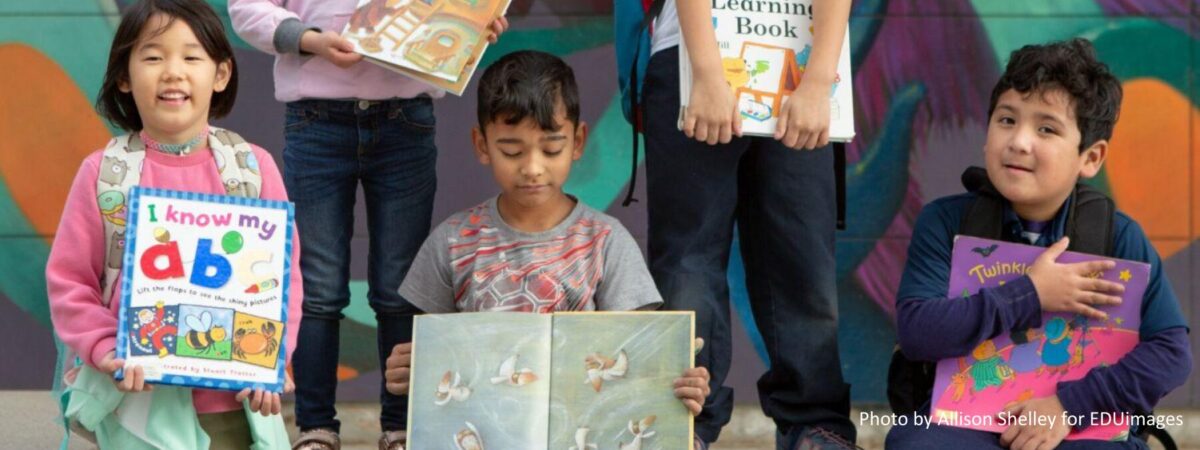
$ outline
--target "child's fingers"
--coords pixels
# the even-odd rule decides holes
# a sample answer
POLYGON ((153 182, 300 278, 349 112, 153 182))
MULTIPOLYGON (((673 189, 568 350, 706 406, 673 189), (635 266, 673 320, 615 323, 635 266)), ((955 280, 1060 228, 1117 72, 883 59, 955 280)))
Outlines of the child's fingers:
POLYGON ((242 402, 246 400, 252 392, 250 388, 244 388, 235 395, 235 401, 242 402))
POLYGON ((695 129, 697 121, 696 117, 692 114, 690 110, 685 109, 685 113, 683 126, 681 131, 689 138, 695 138, 695 129))
POLYGON ((1069 245, 1069 237, 1064 237, 1057 242, 1046 249, 1037 259, 1034 264, 1041 262, 1054 262, 1066 250, 1069 245))
POLYGON ((693 399, 687 398, 681 398, 681 401, 693 416, 698 415, 702 410, 702 404, 693 399))
POLYGON ((703 348, 705 344, 705 343, 704 339, 700 337, 696 337, 693 344, 695 353, 698 354, 703 348))
POLYGON ((1108 260, 1097 260, 1095 261, 1091 261, 1073 264, 1069 265, 1073 272, 1080 275, 1087 275, 1111 269, 1115 267, 1115 262, 1108 260))
POLYGON ((777 140, 782 140, 788 131, 788 126, 790 118, 790 108, 784 104, 777 122, 773 138, 777 140))
POLYGON ((1119 283, 1101 279, 1091 278, 1081 278, 1079 282, 1079 289, 1084 291, 1105 294, 1120 294, 1124 292, 1124 287, 1119 283))
POLYGON ((394 395, 408 395, 408 382, 388 382, 384 384, 388 392, 394 395))
POLYGON ((1068 308, 1072 312, 1083 315, 1098 320, 1107 320, 1107 314, 1081 302, 1077 301, 1072 308, 1068 308))
POLYGON ((141 366, 133 368, 133 378, 132 382, 131 389, 136 392, 142 390, 144 385, 144 371, 141 366))
POLYGON ((261 389, 255 389, 253 395, 251 403, 251 407, 252 411, 256 411, 265 416, 264 405, 264 391, 261 389))

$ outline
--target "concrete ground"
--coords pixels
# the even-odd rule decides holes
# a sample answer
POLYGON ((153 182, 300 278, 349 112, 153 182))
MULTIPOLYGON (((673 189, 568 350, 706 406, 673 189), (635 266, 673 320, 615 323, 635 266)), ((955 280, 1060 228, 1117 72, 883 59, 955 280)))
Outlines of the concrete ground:
MULTIPOLYGON (((0 450, 17 449, 53 449, 58 447, 62 437, 62 431, 54 421, 57 413, 55 404, 47 391, 0 391, 0 450)), ((733 419, 723 432, 721 441, 712 446, 711 450, 773 450, 774 425, 753 406, 735 408, 733 419)), ((346 450, 373 450, 378 437, 377 406, 361 403, 339 404, 346 450)), ((1167 428, 1182 449, 1200 450, 1200 410, 1166 410, 1157 412, 1161 415, 1182 414, 1183 424, 1167 428)), ((860 425, 858 444, 867 450, 882 449, 888 427, 880 426, 860 425)), ((73 439, 68 449, 83 450, 91 448, 80 439, 73 439)), ((291 423, 292 404, 285 404, 285 420, 291 423)), ((852 412, 852 418, 857 422, 859 409, 852 412)), ((1152 443, 1152 448, 1161 448, 1152 443)))

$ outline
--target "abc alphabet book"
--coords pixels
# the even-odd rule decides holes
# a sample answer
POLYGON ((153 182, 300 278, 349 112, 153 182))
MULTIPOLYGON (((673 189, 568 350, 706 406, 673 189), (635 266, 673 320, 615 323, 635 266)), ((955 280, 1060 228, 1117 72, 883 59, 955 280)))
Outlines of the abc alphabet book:
MULTIPOLYGON (((1081 379, 1090 371, 1115 364, 1138 343, 1142 299, 1150 274, 1150 264, 1065 251, 1056 262, 1067 264, 1105 259, 1116 262, 1115 268, 1088 275, 1121 284, 1125 287, 1121 304, 1096 308, 1107 314, 1108 320, 1099 320, 1078 314, 1042 312, 1041 327, 1011 331, 981 342, 968 355, 938 361, 930 413, 933 423, 1001 433, 1006 427, 994 418, 1009 406, 1021 401, 1053 395, 1059 382, 1081 379)), ((1026 274, 1045 248, 960 235, 955 238, 949 282, 949 297, 964 301, 981 290, 1000 286, 1026 274)), ((1128 423, 1097 424, 1071 433, 1066 439, 1122 440, 1128 436, 1128 423)))
POLYGON ((116 357, 143 368, 146 380, 153 383, 236 391, 245 388, 260 388, 275 392, 282 392, 286 351, 284 341, 290 279, 294 211, 289 202, 135 187, 131 189, 129 225, 127 229, 116 357))
POLYGON ((511 449, 690 449, 692 444, 692 416, 673 393, 673 381, 693 364, 694 312, 611 312, 605 311, 543 314, 511 312, 456 313, 416 316, 409 401, 408 448, 511 449))

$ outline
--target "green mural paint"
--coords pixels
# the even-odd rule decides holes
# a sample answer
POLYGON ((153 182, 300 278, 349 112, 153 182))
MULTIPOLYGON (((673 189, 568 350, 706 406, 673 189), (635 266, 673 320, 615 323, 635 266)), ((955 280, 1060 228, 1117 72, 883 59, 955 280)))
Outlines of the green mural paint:
POLYGON ((1008 1, 972 0, 972 5, 979 16, 1000 67, 1004 67, 1011 52, 1024 45, 1034 43, 1041 43, 1074 37, 1085 30, 1097 28, 1108 22, 1101 8, 1093 0, 1058 0, 1054 1, 1034 0, 1012 0, 1008 1), (1047 26, 1031 26, 1031 22, 1045 21, 1047 26), (1070 20, 1065 20, 1064 15, 1068 15, 1070 20))
MULTIPOLYGON (((599 210, 606 210, 622 193, 628 180, 632 163, 632 144, 630 126, 625 120, 622 112, 620 95, 614 95, 609 105, 591 129, 591 133, 582 158, 574 166, 570 177, 563 190, 570 193, 588 205, 599 210)), ((637 164, 641 164, 643 157, 640 153, 637 164)))
POLYGON ((0 291, 19 308, 33 316, 41 325, 50 328, 50 321, 45 278, 45 269, 49 254, 49 246, 22 214, 20 209, 14 201, 7 184, 0 179, 0 230, 11 237, 0 238, 0 291))

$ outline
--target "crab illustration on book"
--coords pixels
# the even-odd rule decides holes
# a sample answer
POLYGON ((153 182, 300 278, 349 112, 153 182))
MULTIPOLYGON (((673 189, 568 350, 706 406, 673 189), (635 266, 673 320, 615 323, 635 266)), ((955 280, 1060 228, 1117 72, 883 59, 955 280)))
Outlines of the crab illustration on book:
POLYGON ((461 379, 459 373, 455 371, 446 371, 434 394, 435 396, 435 404, 439 406, 447 404, 451 400, 455 400, 461 402, 467 400, 472 392, 470 388, 461 384, 461 379))
POLYGON ((455 446, 457 450, 485 450, 483 442, 477 430, 473 424, 469 422, 464 422, 467 428, 460 431, 454 435, 455 446))
POLYGON ((628 368, 628 358, 624 350, 620 350, 616 356, 616 359, 609 358, 597 352, 589 355, 585 358, 585 362, 586 376, 585 383, 590 383, 596 392, 600 392, 604 381, 611 381, 624 377, 628 368))
POLYGON ((588 443, 587 438, 590 431, 588 427, 584 426, 577 429, 574 436, 575 445, 569 448, 568 450, 597 450, 597 445, 593 443, 588 443))
POLYGON ((498 370, 497 375, 490 378, 491 384, 501 384, 503 383, 515 386, 522 386, 536 381, 539 378, 528 368, 516 369, 516 365, 519 354, 514 354, 505 360, 500 366, 498 370))
POLYGON ((618 446, 619 450, 642 450, 643 441, 655 435, 657 433, 647 429, 654 423, 656 416, 652 415, 646 417, 641 420, 636 422, 630 421, 627 428, 629 432, 633 435, 633 440, 627 444, 620 442, 618 446))

